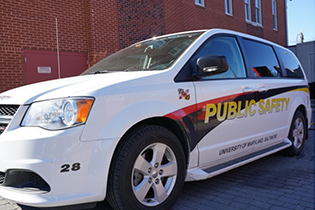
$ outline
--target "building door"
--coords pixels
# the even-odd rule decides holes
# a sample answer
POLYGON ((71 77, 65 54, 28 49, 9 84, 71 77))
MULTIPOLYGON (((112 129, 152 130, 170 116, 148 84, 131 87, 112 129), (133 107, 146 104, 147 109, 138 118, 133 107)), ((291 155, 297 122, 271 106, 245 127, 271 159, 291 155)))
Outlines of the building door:
POLYGON ((87 69, 87 53, 62 52, 59 53, 60 63, 60 73, 58 70, 58 66, 57 51, 29 50, 23 50, 25 63, 24 64, 25 76, 26 84, 29 84, 44 81, 55 79, 61 78, 69 77, 78 75, 87 69))

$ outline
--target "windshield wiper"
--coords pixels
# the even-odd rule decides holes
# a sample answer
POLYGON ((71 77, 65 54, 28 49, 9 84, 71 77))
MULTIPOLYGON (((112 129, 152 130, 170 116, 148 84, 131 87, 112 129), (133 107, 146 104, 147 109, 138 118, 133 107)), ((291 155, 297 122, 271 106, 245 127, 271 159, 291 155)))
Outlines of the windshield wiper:
POLYGON ((108 70, 100 70, 96 71, 91 73, 92 74, 99 74, 108 73, 108 70))

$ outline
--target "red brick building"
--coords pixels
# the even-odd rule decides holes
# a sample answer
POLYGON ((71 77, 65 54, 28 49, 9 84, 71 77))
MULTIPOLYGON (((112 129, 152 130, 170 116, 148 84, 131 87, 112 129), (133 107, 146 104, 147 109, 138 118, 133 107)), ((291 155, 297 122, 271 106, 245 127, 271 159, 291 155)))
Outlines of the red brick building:
POLYGON ((89 66, 116 51, 133 43, 153 36, 175 32, 198 29, 219 28, 229 29, 255 35, 273 41, 282 45, 286 44, 285 0, 177 0, 173 1, 159 0, 112 0, 108 1, 100 0, 20 0, 13 1, 7 0, 0 0, 0 92, 16 87, 34 82, 70 76, 79 74, 89 66))

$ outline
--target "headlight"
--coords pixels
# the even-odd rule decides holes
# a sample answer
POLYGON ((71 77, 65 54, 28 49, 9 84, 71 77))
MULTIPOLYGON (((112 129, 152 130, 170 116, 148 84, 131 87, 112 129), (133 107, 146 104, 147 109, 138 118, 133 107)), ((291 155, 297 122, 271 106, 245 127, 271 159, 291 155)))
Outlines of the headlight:
POLYGON ((33 103, 29 108, 22 122, 21 126, 36 126, 51 130, 67 128, 83 124, 85 123, 92 105, 94 99, 90 98, 66 98, 64 99, 60 99, 38 102, 33 103))

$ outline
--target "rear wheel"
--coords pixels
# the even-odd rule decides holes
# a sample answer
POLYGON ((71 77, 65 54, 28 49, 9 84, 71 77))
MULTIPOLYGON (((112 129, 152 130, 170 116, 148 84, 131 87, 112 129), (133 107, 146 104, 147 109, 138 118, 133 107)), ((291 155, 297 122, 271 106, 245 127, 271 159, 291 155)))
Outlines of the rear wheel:
POLYGON ((183 186, 186 168, 184 152, 180 143, 176 136, 171 132, 163 127, 157 126, 145 126, 134 132, 123 144, 118 147, 118 151, 114 156, 109 175, 108 185, 107 200, 114 209, 132 209, 143 210, 148 209, 152 210, 169 209, 173 205, 183 186))
POLYGON ((301 111, 297 110, 294 115, 290 129, 288 138, 291 140, 292 144, 290 147, 285 150, 285 153, 291 156, 295 156, 300 154, 302 151, 303 150, 306 136, 307 129, 306 128, 306 120, 304 116, 301 111))

